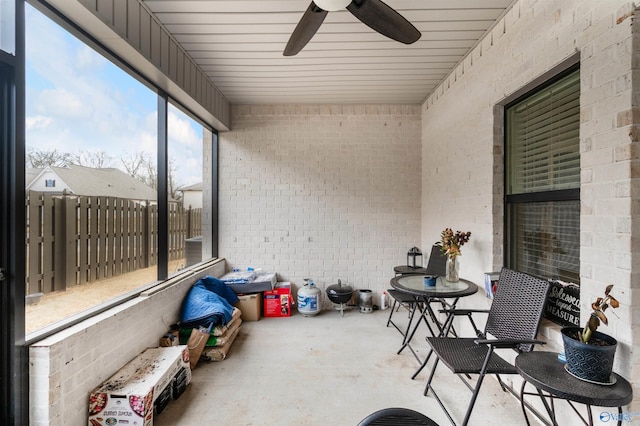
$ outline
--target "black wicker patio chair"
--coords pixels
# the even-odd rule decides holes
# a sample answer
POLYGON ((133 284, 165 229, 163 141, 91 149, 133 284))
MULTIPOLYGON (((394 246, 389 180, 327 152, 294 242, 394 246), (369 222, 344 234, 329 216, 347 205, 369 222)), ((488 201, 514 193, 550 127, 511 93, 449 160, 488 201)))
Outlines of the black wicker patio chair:
MULTIPOLYGON (((414 296, 409 293, 396 289, 388 289, 387 292, 393 300, 391 307, 390 312, 386 326, 392 325, 406 338, 407 334, 411 327, 412 322, 417 308, 419 308, 414 296), (408 312, 408 324, 403 329, 392 320, 393 313, 398 311, 403 306, 408 312)), ((430 254, 426 271, 426 275, 444 276, 446 269, 446 257, 442 255, 440 246, 433 245, 430 254)))
POLYGON ((547 281, 519 272, 503 268, 499 277, 498 288, 490 309, 486 310, 457 309, 449 313, 456 315, 467 315, 477 334, 478 338, 438 337, 428 337, 427 340, 432 348, 429 357, 433 352, 436 356, 425 390, 425 396, 430 390, 452 423, 456 424, 451 415, 434 389, 432 384, 437 366, 441 361, 466 384, 473 393, 462 424, 467 426, 485 375, 495 374, 504 392, 509 391, 518 397, 500 378, 500 374, 517 374, 515 367, 497 354, 496 349, 510 349, 520 352, 530 352, 535 344, 545 344, 536 338, 549 289, 547 281), (477 328, 471 314, 479 312, 488 313, 485 329, 481 331, 477 328), (468 380, 472 375, 477 375, 475 386, 468 380))
POLYGON ((405 408, 384 408, 369 415, 358 424, 358 426, 438 426, 438 424, 428 417, 423 414, 413 410, 405 408))

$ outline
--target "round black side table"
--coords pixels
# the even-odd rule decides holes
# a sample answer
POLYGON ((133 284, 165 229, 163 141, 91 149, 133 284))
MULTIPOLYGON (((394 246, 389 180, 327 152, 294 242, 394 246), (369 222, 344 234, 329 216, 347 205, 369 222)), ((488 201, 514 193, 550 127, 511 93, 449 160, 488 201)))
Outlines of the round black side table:
POLYGON ((585 424, 593 425, 591 406, 604 407, 618 407, 617 414, 605 412, 600 413, 601 420, 612 421, 617 420, 617 424, 621 426, 623 418, 622 407, 630 403, 633 397, 631 384, 625 379, 613 372, 615 383, 611 385, 602 385, 589 383, 574 377, 564 369, 565 363, 558 360, 558 353, 538 351, 520 354, 516 357, 515 366, 520 375, 524 378, 520 394, 521 406, 528 426, 529 424, 524 399, 526 383, 532 384, 536 389, 538 393, 526 393, 526 395, 538 395, 541 399, 553 425, 557 425, 555 414, 554 399, 563 399, 567 401, 585 424), (584 404, 587 406, 588 422, 581 416, 571 402, 584 404), (550 400, 550 405, 546 398, 550 400))

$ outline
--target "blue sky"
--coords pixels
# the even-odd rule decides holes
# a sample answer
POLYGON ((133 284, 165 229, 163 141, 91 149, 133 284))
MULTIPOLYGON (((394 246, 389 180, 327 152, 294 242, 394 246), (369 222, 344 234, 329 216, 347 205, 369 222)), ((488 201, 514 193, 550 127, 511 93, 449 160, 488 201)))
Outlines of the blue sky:
MULTIPOLYGON (((26 119, 27 126, 26 133, 27 147, 42 151, 56 150, 73 153, 105 151, 115 157, 111 167, 121 167, 119 158, 145 152, 155 159, 156 151, 156 94, 30 6, 26 6, 26 48, 27 52, 26 75, 27 88, 26 119)), ((188 185, 201 181, 202 126, 172 106, 169 118, 169 154, 177 168, 176 173, 179 184, 188 185)))

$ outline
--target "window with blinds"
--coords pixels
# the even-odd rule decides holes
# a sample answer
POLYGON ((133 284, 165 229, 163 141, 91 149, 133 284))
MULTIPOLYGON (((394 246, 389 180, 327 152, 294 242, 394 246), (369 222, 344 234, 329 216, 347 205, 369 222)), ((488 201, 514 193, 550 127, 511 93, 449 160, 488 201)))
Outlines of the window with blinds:
POLYGON ((556 279, 579 284, 580 185, 579 127, 580 123, 580 71, 575 69, 507 106, 505 110, 505 156, 507 267, 544 278, 556 279))

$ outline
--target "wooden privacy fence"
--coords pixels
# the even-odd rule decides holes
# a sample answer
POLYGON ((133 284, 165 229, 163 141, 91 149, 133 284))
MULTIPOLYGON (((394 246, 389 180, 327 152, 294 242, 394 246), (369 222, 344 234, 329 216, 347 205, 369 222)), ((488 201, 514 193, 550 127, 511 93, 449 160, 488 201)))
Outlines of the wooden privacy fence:
MULTIPOLYGON (((26 203, 27 231, 26 251, 27 261, 26 294, 48 293, 150 267, 157 264, 158 252, 158 206, 145 201, 99 196, 54 195, 47 193, 28 191, 26 203)), ((185 258, 185 239, 201 235, 201 219, 202 209, 184 209, 181 203, 169 203, 169 261, 185 258)))

